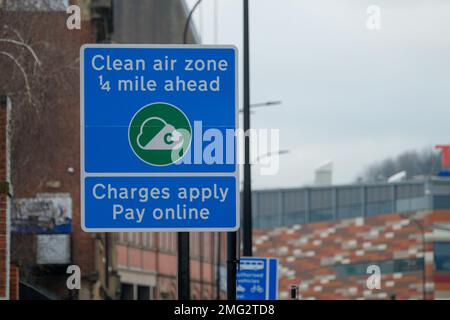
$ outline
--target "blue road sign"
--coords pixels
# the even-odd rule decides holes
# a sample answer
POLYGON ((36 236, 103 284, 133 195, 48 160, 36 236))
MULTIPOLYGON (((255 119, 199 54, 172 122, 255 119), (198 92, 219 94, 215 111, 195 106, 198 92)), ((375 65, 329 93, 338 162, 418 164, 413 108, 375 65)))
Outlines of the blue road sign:
POLYGON ((237 274, 236 293, 237 300, 276 300, 278 296, 278 260, 274 258, 246 257, 241 257, 237 274))
POLYGON ((443 177, 450 177, 450 170, 443 170, 439 171, 437 175, 443 177))
POLYGON ((83 45, 80 52, 81 96, 80 122, 81 126, 81 207, 82 226, 85 231, 100 232, 129 231, 229 231, 238 229, 238 180, 236 147, 237 109, 237 50, 231 46, 161 46, 139 45, 83 45))

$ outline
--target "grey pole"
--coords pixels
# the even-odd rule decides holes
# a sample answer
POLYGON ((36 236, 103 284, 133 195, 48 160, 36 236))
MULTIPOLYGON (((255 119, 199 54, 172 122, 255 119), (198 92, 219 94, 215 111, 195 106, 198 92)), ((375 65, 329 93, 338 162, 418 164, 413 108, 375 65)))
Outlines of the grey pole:
POLYGON ((178 300, 190 300, 190 273, 189 250, 190 252, 189 243, 189 232, 178 232, 178 293, 178 300))
POLYGON ((237 232, 228 232, 227 235, 227 300, 236 300, 236 283, 237 263, 236 259, 237 253, 237 232))
POLYGON ((243 21, 244 19, 243 27, 244 31, 243 38, 244 45, 243 56, 243 78, 244 82, 243 93, 243 114, 245 138, 244 151, 245 155, 243 188, 243 256, 252 256, 252 215, 251 192, 251 175, 250 152, 250 137, 247 132, 250 128, 250 85, 249 46, 249 0, 244 0, 244 14, 243 21))
MULTIPOLYGON (((189 243, 189 232, 179 232, 178 235, 178 300, 190 300, 190 263, 189 256, 190 252, 189 243)), ((197 0, 197 1, 192 8, 189 13, 186 20, 183 32, 183 44, 187 44, 188 31, 192 18, 194 12, 201 2, 203 0, 197 0)))

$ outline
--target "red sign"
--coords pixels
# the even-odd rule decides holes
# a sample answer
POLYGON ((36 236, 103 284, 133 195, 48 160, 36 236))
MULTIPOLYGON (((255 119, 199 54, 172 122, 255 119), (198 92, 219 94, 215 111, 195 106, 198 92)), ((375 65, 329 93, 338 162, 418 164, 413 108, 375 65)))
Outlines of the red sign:
POLYGON ((435 149, 439 149, 442 150, 442 166, 445 167, 450 167, 450 145, 437 145, 436 144, 435 149))

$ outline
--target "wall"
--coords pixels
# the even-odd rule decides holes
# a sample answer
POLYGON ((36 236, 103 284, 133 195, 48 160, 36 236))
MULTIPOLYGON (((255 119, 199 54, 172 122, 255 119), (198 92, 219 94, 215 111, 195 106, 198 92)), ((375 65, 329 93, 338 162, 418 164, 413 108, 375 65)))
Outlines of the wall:
MULTIPOLYGON (((167 0, 163 1, 155 0, 138 0, 130 1, 112 0, 114 9, 114 29, 113 42, 124 43, 137 43, 178 44, 183 43, 183 33, 187 15, 187 8, 183 0, 167 0)), ((187 43, 198 43, 199 39, 192 23, 188 31, 187 43)))
MULTIPOLYGON (((67 192, 71 195, 73 207, 72 261, 81 267, 82 281, 81 297, 92 298, 92 284, 96 281, 95 252, 95 235, 83 232, 80 227, 79 144, 79 49, 82 44, 92 42, 90 22, 83 22, 81 30, 67 30, 66 25, 66 12, 16 12, 0 11, 0 20, 10 28, 2 28, 0 37, 17 39, 17 35, 9 30, 15 30, 35 51, 40 61, 39 66, 28 51, 8 43, 2 43, 1 49, 8 52, 21 61, 30 87, 28 92, 22 73, 12 61, 2 56, 0 60, 0 71, 9 76, 0 78, 0 92, 9 93, 13 103, 12 118, 14 133, 12 140, 12 179, 14 186, 14 194, 15 198, 32 197, 41 192, 67 192)), ((65 284, 66 272, 60 272, 59 285, 62 293, 67 294, 65 284)), ((21 270, 21 276, 28 277, 33 270, 21 270)), ((24 255, 19 252, 17 256, 24 255)))
MULTIPOLYGON (((151 299, 177 299, 177 233, 167 233, 122 233, 117 235, 116 253, 118 270, 121 277, 121 283, 125 285, 142 286, 150 287, 152 291, 151 299)), ((211 233, 190 233, 190 247, 191 295, 193 299, 215 299, 216 295, 216 242, 217 238, 211 233)), ((224 245, 226 241, 224 232, 222 235, 221 265, 225 265, 225 252, 224 245)))
POLYGON ((254 242, 254 255, 280 257, 280 267, 279 298, 288 300, 290 285, 299 285, 300 299, 389 299, 393 297, 397 299, 422 299, 423 295, 423 261, 425 261, 425 276, 426 298, 450 298, 450 273, 437 275, 434 271, 433 243, 450 240, 450 232, 439 232, 431 227, 436 224, 448 224, 450 220, 450 210, 436 210, 401 214, 386 214, 368 218, 359 218, 281 227, 266 230, 260 229, 255 231, 254 242), (371 264, 379 265, 381 269, 381 289, 370 290, 365 284, 368 276, 366 267, 371 264), (421 226, 423 227, 426 242, 424 255, 421 226))

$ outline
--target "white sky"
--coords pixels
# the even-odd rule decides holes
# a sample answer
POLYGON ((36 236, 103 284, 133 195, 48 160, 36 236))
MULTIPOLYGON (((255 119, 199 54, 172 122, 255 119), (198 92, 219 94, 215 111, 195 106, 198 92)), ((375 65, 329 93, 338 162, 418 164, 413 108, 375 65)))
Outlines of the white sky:
MULTIPOLYGON (((313 182, 314 167, 326 160, 334 160, 334 183, 352 182, 367 165, 410 149, 420 149, 440 143, 449 143, 450 103, 450 1, 446 0, 339 0, 250 0, 251 103, 282 99, 282 106, 255 109, 252 115, 252 126, 259 128, 280 128, 281 149, 289 149, 290 153, 280 157, 280 173, 274 176, 260 176, 257 169, 252 171, 254 188, 298 186, 313 182), (375 31, 366 29, 367 7, 374 4, 381 8, 381 30, 375 31)), ((194 18, 204 43, 214 43, 214 1, 218 9, 218 44, 233 44, 242 50, 242 0, 204 0, 194 18)), ((191 7, 195 0, 186 0, 191 7)))

